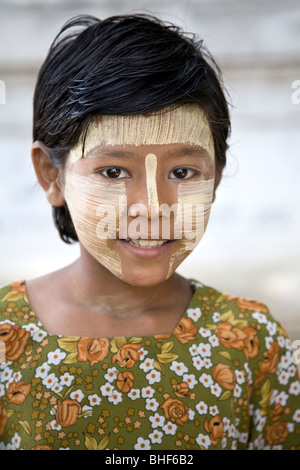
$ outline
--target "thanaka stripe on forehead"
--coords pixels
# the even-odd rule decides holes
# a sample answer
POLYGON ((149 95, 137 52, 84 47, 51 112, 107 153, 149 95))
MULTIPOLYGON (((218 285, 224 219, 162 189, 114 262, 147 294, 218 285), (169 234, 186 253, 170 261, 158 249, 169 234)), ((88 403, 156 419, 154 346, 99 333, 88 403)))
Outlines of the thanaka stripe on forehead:
POLYGON ((156 206, 158 208, 159 205, 157 189, 156 175, 157 169, 157 158, 155 154, 148 154, 145 158, 146 179, 147 187, 148 201, 148 205, 153 211, 156 206))
MULTIPOLYGON (((125 145, 135 145, 133 146, 177 143, 184 143, 199 146, 206 150, 212 159, 214 158, 214 151, 213 138, 207 121, 204 113, 198 106, 192 105, 185 105, 180 107, 146 115, 121 116, 119 115, 104 115, 96 117, 91 123, 88 130, 84 145, 84 153, 85 155, 99 144, 112 146, 125 145)), ((81 136, 78 143, 70 152, 70 159, 71 163, 75 162, 82 157, 83 141, 81 136)))

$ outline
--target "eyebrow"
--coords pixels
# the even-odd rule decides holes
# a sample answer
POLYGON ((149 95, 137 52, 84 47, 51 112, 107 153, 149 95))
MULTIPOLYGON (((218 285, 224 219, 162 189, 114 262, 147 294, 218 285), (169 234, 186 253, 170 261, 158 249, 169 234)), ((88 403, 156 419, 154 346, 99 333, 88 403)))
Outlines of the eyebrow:
MULTIPOLYGON (((95 147, 88 151, 84 157, 85 158, 89 156, 109 157, 126 158, 137 158, 137 155, 133 152, 128 152, 130 151, 112 149, 110 150, 106 148, 101 145, 95 147)), ((204 157, 206 158, 211 156, 206 149, 199 145, 191 144, 191 145, 183 147, 175 151, 176 157, 190 156, 194 155, 204 157)))

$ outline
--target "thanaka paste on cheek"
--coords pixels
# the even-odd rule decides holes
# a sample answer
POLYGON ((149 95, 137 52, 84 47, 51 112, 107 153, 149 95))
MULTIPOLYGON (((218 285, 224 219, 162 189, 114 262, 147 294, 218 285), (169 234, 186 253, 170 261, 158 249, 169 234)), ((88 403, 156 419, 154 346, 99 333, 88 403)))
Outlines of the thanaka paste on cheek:
POLYGON ((91 177, 85 177, 67 170, 65 181, 65 198, 79 239, 87 251, 105 267, 119 277, 122 273, 121 258, 111 247, 118 231, 116 224, 125 211, 126 191, 124 182, 116 182, 112 185, 101 182, 99 178, 91 177))

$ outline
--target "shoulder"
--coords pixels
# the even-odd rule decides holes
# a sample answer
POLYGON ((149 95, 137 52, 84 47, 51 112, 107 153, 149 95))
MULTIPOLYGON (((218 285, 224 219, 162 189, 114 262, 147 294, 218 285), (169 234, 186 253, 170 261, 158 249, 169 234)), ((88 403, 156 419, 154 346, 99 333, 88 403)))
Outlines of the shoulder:
POLYGON ((233 350, 244 352, 245 360, 264 360, 267 354, 272 355, 284 354, 287 350, 291 351, 292 347, 291 342, 284 328, 279 321, 274 318, 267 305, 257 300, 227 294, 200 283, 195 284, 196 289, 195 294, 187 313, 190 318, 195 320, 198 328, 206 329, 209 333, 214 335, 217 339, 218 343, 224 347, 226 351, 233 350))
POLYGON ((229 293, 222 292, 210 286, 205 285, 197 281, 191 281, 195 288, 195 294, 190 306, 201 309, 201 314, 211 319, 215 322, 226 321, 238 323, 243 325, 256 324, 265 325, 270 323, 275 323, 279 324, 273 316, 266 304, 258 300, 227 294, 229 293), (213 317, 211 317, 212 309, 213 311, 213 317))

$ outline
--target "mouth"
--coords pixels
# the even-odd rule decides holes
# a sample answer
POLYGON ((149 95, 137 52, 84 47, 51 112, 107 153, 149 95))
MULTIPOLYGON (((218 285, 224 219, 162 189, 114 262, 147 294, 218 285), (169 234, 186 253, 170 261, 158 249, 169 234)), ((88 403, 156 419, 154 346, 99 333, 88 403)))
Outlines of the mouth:
POLYGON ((134 256, 141 258, 146 258, 151 259, 163 255, 171 247, 175 240, 152 240, 134 239, 136 240, 130 239, 119 239, 119 241, 127 252, 134 256))
POLYGON ((130 245, 138 248, 142 248, 151 249, 158 248, 170 242, 171 240, 162 241, 160 240, 143 240, 139 239, 133 240, 134 239, 130 239, 126 240, 122 240, 130 245))

